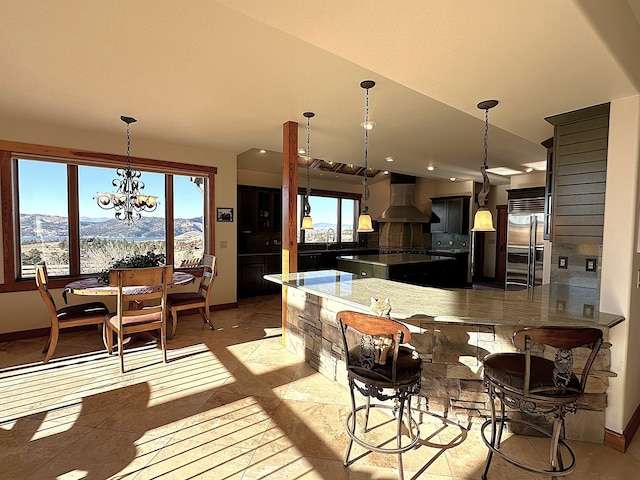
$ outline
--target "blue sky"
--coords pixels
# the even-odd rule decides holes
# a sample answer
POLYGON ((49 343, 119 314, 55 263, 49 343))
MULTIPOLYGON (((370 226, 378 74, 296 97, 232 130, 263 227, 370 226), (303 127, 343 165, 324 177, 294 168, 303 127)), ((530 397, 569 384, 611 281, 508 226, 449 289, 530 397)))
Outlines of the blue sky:
MULTIPOLYGON (((67 216, 66 165, 52 162, 21 160, 19 164, 20 190, 20 213, 67 216)), ((117 176, 115 168, 106 168, 82 166, 79 169, 79 179, 80 215, 84 217, 113 217, 115 210, 104 210, 99 207, 94 198, 98 192, 113 192, 117 189, 110 184, 117 176)), ((202 215, 203 196, 190 181, 188 176, 174 176, 174 188, 176 197, 180 199, 176 204, 174 214, 176 218, 190 218, 202 215)), ((144 215, 163 217, 165 201, 164 196, 164 175, 144 172, 141 179, 146 185, 142 193, 157 196, 160 203, 156 211, 144 215)))

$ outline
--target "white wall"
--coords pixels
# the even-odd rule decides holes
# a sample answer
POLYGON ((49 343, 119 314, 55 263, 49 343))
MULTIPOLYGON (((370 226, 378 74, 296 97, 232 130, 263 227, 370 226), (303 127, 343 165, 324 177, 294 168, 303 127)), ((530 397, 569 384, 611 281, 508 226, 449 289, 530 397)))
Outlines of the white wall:
POLYGON ((608 148, 607 177, 601 284, 600 311, 623 314, 627 320, 610 330, 612 369, 618 376, 611 379, 608 394, 608 406, 606 412, 606 428, 621 434, 640 403, 640 377, 637 372, 640 367, 640 351, 636 344, 640 334, 640 291, 635 284, 640 267, 640 255, 637 248, 639 208, 638 197, 640 153, 640 96, 634 96, 611 102, 608 148))
MULTIPOLYGON (((216 167, 215 198, 216 206, 236 208, 236 157, 235 153, 148 140, 144 138, 144 120, 140 119, 132 136, 132 152, 133 156, 216 167)), ((2 140, 80 149, 121 155, 125 153, 126 141, 124 129, 113 135, 106 135, 87 130, 64 128, 54 125, 39 123, 28 123, 17 120, 0 117, 0 134, 2 140)), ((0 294, 0 333, 48 327, 50 323, 37 290, 27 292, 5 293, 0 294)), ((236 259, 237 231, 235 223, 215 223, 216 252, 218 259, 218 276, 212 297, 214 305, 236 302, 236 259), (219 246, 222 241, 227 241, 227 248, 222 250, 219 246)), ((60 291, 53 291, 55 302, 62 302, 60 291)), ((0 251, 0 265, 4 253, 0 251)), ((113 122, 120 124, 117 118, 113 122)))

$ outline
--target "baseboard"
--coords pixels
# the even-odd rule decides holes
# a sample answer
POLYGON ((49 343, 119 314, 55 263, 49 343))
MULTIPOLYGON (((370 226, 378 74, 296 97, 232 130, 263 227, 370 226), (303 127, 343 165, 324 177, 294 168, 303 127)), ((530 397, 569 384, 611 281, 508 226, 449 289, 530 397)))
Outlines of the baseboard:
POLYGON ((31 330, 3 333, 0 334, 0 342, 7 342, 38 337, 45 337, 49 335, 50 328, 40 328, 31 330))
POLYGON ((617 451, 624 453, 628 447, 637 431, 640 426, 640 404, 624 430, 622 434, 605 429, 605 435, 604 444, 617 451))
MULTIPOLYGON (((45 337, 49 335, 50 327, 41 328, 30 330, 18 331, 14 332, 0 333, 0 342, 7 342, 38 337, 45 337)), ((239 304, 236 302, 229 302, 231 303, 212 305, 210 309, 212 311, 216 311, 237 308, 239 304)), ((87 326, 80 326, 62 330, 61 333, 68 330, 73 330, 95 328, 94 326, 91 325, 87 326)), ((198 313, 198 309, 193 309, 191 310, 185 310, 186 313, 198 313)))

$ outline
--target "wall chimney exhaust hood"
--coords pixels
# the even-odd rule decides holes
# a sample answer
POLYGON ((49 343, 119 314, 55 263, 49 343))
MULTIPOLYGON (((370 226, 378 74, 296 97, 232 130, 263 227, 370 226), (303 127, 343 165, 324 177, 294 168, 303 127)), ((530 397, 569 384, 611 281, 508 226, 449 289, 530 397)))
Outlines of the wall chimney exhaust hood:
POLYGON ((414 176, 391 173, 390 182, 390 205, 380 216, 377 220, 378 222, 399 223, 429 223, 429 217, 422 213, 413 203, 414 190, 416 179, 414 176))

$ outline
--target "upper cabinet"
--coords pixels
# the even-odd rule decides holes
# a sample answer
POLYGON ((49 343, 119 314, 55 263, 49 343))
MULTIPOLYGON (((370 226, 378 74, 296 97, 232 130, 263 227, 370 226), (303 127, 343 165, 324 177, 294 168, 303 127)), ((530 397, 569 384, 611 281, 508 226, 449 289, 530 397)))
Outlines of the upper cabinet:
POLYGON ((454 196, 452 197, 446 197, 432 198, 430 230, 433 233, 469 234, 469 210, 470 196, 454 196))
POLYGON ((239 185, 237 202, 238 206, 238 213, 237 217, 239 231, 243 233, 266 232, 281 232, 281 189, 239 185))
POLYGON ((552 241, 558 243, 567 243, 602 244, 603 235, 609 117, 609 104, 607 103, 547 118, 545 119, 555 127, 552 147, 549 155, 552 164, 551 172, 547 179, 550 184, 550 210, 551 222, 549 236, 552 241))

